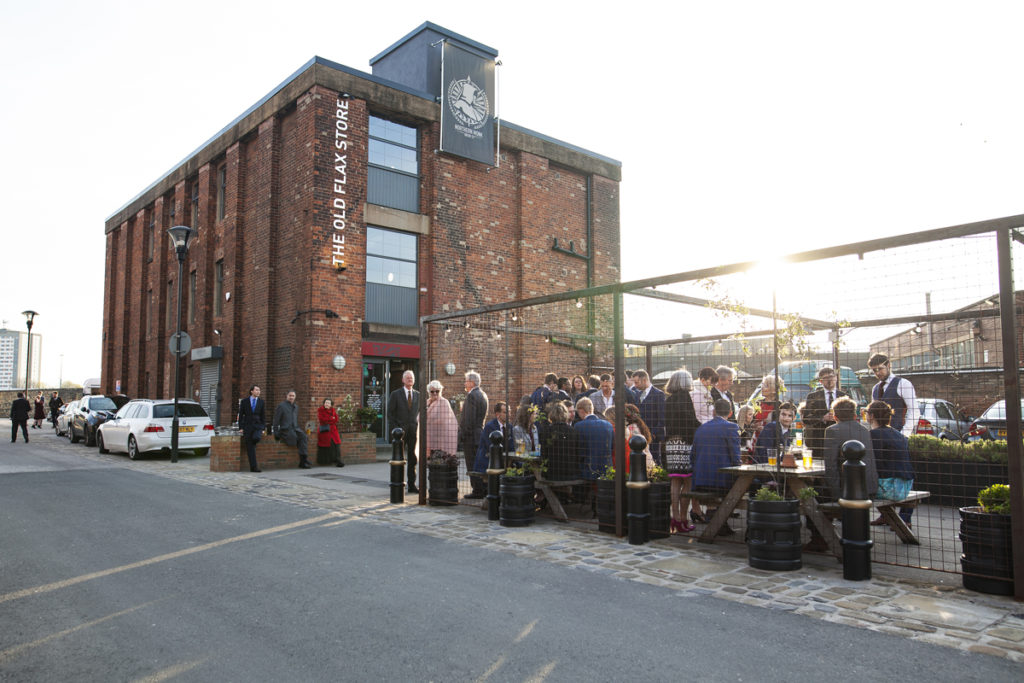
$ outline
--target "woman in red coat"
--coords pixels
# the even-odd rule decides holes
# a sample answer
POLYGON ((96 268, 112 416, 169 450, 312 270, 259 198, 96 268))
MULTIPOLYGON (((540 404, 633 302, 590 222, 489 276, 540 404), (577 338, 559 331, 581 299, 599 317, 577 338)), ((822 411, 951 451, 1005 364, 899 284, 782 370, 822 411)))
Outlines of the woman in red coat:
POLYGON ((318 410, 318 421, 319 425, 317 442, 318 448, 318 462, 333 461, 337 467, 344 467, 340 454, 340 437, 337 429, 338 417, 331 399, 325 399, 322 405, 318 410))

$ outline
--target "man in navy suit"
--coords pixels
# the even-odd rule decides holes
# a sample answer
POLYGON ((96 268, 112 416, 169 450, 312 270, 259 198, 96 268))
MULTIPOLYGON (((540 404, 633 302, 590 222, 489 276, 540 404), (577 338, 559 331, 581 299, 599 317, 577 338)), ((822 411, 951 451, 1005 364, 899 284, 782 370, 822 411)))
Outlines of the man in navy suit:
POLYGON ((458 434, 458 439, 462 447, 468 475, 472 486, 472 492, 465 497, 469 498, 484 498, 486 494, 486 485, 481 476, 474 475, 476 455, 488 409, 488 397, 480 387, 481 378, 478 372, 470 371, 465 374, 465 388, 467 395, 463 405, 458 434))
POLYGON ((265 402, 260 398, 261 388, 255 385, 250 388, 250 395, 240 401, 238 413, 238 423, 246 446, 248 459, 251 472, 260 472, 255 454, 255 444, 259 442, 265 429, 266 420, 265 411, 265 402))
MULTIPOLYGON (((501 431, 505 438, 505 453, 514 450, 514 443, 512 437, 512 431, 508 425, 506 403, 499 401, 494 404, 494 417, 485 424, 481 432, 474 463, 474 471, 484 473, 489 468, 491 443, 490 434, 495 431, 501 431)), ((467 497, 477 497, 471 495, 467 497)))
POLYGON ((796 410, 795 406, 788 401, 779 405, 778 412, 779 418, 777 422, 770 422, 766 424, 757 438, 756 446, 755 461, 759 463, 767 463, 769 455, 774 448, 778 447, 780 456, 790 444, 793 436, 791 429, 792 424, 795 420, 796 410))
MULTIPOLYGON (((727 399, 721 398, 714 402, 714 417, 698 427, 695 433, 692 451, 692 456, 694 463, 694 486, 724 493, 732 486, 732 477, 727 473, 719 472, 720 468, 734 466, 740 464, 740 443, 738 425, 728 420, 732 412, 732 403, 727 399)), ((736 532, 725 523, 719 531, 718 535, 732 535, 736 532)))
POLYGON ((612 454, 614 429, 611 423, 598 417, 593 414, 594 406, 590 398, 583 397, 577 401, 576 408, 579 419, 573 426, 578 438, 578 450, 582 464, 581 478, 587 480, 596 480, 612 462, 612 454))
POLYGON ((651 384, 650 378, 646 370, 636 370, 633 375, 641 417, 651 433, 653 441, 650 445, 650 450, 652 457, 656 464, 661 465, 661 445, 665 438, 666 432, 666 420, 665 416, 666 396, 661 390, 651 384))

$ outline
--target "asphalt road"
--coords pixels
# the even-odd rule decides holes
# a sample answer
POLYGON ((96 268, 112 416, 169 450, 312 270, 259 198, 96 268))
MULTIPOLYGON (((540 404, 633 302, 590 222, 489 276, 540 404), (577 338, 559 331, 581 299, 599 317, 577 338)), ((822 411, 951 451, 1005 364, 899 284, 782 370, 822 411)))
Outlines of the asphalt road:
POLYGON ((1020 665, 994 657, 968 654, 905 639, 705 597, 681 596, 673 591, 442 540, 316 510, 85 461, 36 443, 13 446, 4 439, 0 450, 0 679, 15 681, 417 681, 824 680, 844 681, 868 678, 1019 681, 1020 665))

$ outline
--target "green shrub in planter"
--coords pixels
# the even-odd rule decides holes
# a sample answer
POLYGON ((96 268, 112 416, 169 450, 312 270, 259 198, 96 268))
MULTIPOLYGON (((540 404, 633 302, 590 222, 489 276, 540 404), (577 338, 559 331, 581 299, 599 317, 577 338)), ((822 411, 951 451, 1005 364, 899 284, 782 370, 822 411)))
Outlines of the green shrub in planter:
POLYGON ((978 498, 978 502, 984 512, 992 514, 1001 514, 1006 515, 1010 514, 1010 490, 1008 485, 1002 484, 994 484, 979 492, 978 498))

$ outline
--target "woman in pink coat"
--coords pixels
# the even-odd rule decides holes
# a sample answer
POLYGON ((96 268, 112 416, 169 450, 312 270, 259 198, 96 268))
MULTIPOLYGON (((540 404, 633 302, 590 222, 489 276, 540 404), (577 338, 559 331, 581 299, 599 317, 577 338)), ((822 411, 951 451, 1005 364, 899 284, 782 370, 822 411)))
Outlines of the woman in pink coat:
POLYGON ((441 450, 451 454, 456 454, 458 450, 458 421, 448 400, 442 396, 443 387, 439 381, 433 380, 428 384, 426 452, 428 456, 433 450, 441 450))

